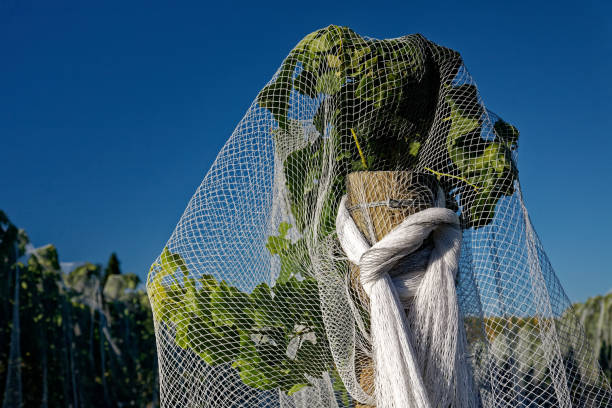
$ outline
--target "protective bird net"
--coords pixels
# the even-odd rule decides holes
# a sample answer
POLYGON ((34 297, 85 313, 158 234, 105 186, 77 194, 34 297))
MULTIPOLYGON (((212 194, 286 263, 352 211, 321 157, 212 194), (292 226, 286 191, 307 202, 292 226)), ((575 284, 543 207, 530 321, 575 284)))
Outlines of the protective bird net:
POLYGON ((224 146, 187 207, 164 250, 151 267, 147 287, 153 309, 159 359, 161 403, 167 407, 476 407, 603 407, 612 404, 610 389, 583 331, 535 233, 523 203, 517 169, 518 130, 485 108, 459 54, 416 35, 384 40, 362 37, 346 27, 330 26, 310 34, 298 43, 257 97, 224 146))

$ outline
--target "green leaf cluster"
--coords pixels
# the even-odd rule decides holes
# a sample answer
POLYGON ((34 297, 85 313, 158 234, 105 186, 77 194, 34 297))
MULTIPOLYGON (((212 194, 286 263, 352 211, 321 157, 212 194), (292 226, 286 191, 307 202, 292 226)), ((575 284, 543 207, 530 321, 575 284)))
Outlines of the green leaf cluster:
POLYGON ((492 221, 496 204, 502 196, 512 194, 517 172, 510 153, 517 147, 518 130, 500 119, 492 131, 496 138, 483 137, 483 109, 473 85, 457 85, 453 82, 462 64, 460 54, 436 45, 417 35, 388 40, 364 39, 348 28, 331 25, 308 35, 292 50, 282 65, 277 77, 260 92, 257 99, 260 106, 270 111, 278 123, 280 132, 275 133, 275 137, 296 137, 289 114, 291 97, 299 94, 311 98, 322 98, 312 122, 320 135, 302 148, 291 153, 283 163, 292 209, 298 230, 315 238, 324 237, 333 231, 333 219, 339 198, 344 190, 344 178, 350 171, 405 170, 424 169, 437 175, 447 195, 459 199, 465 226, 478 228, 492 221), (332 152, 335 160, 331 188, 334 192, 325 197, 321 221, 314 226, 308 212, 316 201, 323 168, 332 152), (433 136, 427 137, 439 108, 445 116, 433 136))
POLYGON ((304 237, 300 239, 295 243, 287 238, 287 233, 291 228, 291 224, 282 221, 278 228, 279 236, 269 236, 266 247, 272 255, 279 255, 280 261, 280 272, 275 284, 281 284, 285 283, 292 277, 307 277, 311 274, 309 270, 310 264, 310 258, 309 258, 304 237))
MULTIPOLYGON (((190 277, 181 256, 172 253, 166 248, 157 264, 151 267, 155 274, 150 283, 149 290, 156 318, 160 321, 171 325, 176 331, 175 343, 182 348, 192 350, 210 365, 229 364, 236 368, 243 382, 252 387, 264 390, 277 388, 289 394, 309 385, 306 375, 319 378, 324 371, 333 370, 332 358, 327 343, 320 309, 317 282, 311 278, 299 280, 294 277, 281 277, 272 288, 264 283, 255 287, 251 293, 245 293, 223 281, 217 282, 212 276, 190 277)), ((270 251, 282 254, 291 249, 285 237, 290 225, 282 224, 277 237, 270 237, 268 244, 270 251)))
POLYGON ((512 150, 517 149, 518 131, 513 126, 500 119, 494 123, 494 139, 486 140, 481 137, 484 112, 474 85, 461 85, 456 87, 447 87, 445 111, 449 115, 442 120, 447 124, 446 150, 450 159, 446 164, 451 174, 456 173, 449 186, 458 197, 462 208, 462 217, 467 227, 480 227, 489 224, 494 217, 496 204, 501 197, 514 194, 514 181, 519 173, 512 158, 512 150))

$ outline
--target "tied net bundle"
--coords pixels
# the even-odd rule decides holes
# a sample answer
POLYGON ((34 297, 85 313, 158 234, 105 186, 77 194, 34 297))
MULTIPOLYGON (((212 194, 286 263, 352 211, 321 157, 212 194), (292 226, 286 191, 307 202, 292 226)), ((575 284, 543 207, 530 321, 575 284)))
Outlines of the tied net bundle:
POLYGON ((329 26, 307 36, 292 50, 241 120, 192 198, 165 248, 151 267, 147 287, 154 314, 160 370, 161 402, 166 407, 603 407, 611 405, 610 388, 535 233, 522 200, 517 165, 518 130, 485 108, 459 54, 416 35, 384 40, 362 37, 346 27, 329 26))

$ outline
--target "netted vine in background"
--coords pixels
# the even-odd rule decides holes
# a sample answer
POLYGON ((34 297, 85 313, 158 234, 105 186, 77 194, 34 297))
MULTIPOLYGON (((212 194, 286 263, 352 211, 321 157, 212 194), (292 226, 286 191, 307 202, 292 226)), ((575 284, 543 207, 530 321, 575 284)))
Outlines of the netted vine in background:
POLYGON ((25 233, 11 224, 5 214, 0 211, 0 396, 3 408, 22 407, 90 407, 111 408, 123 406, 157 406, 157 374, 154 333, 150 307, 145 292, 137 287, 139 280, 135 274, 121 274, 115 255, 111 257, 107 269, 86 262, 66 274, 61 271, 57 251, 51 244, 37 249, 31 246, 25 233))

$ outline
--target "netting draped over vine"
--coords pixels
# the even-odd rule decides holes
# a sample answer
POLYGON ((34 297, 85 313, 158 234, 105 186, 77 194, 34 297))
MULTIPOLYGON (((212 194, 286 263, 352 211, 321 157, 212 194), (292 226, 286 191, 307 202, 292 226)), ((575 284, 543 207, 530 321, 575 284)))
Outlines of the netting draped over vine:
MULTIPOLYGON (((444 399, 425 385, 425 399, 459 406, 459 385, 473 389, 473 404, 488 407, 601 407, 611 404, 609 387, 532 226, 521 196, 517 166, 518 130, 486 109, 458 53, 415 34, 385 41, 362 37, 345 27, 329 26, 305 37, 284 60, 281 67, 257 97, 224 146, 187 207, 167 245, 152 266, 147 286, 154 314, 160 369, 161 402, 166 407, 304 407, 397 406, 377 398, 376 389, 382 370, 373 346, 376 342, 370 294, 362 288, 359 262, 351 262, 339 241, 336 225, 341 199, 368 245, 374 245, 411 215, 432 206, 442 206, 456 214, 461 230, 461 248, 456 276, 447 302, 458 309, 458 334, 444 337, 437 332, 415 340, 418 347, 427 348, 440 337, 448 350, 466 349, 456 355, 470 372, 449 380, 444 399)), ((403 273, 406 295, 399 306, 408 317, 429 307, 419 296, 438 245, 430 236, 414 251, 404 253, 385 269, 394 283, 403 273)), ((452 364, 432 355, 415 363, 424 379, 434 365, 452 364)), ((432 320, 409 320, 406 332, 429 333, 423 327, 442 327, 432 320)))

